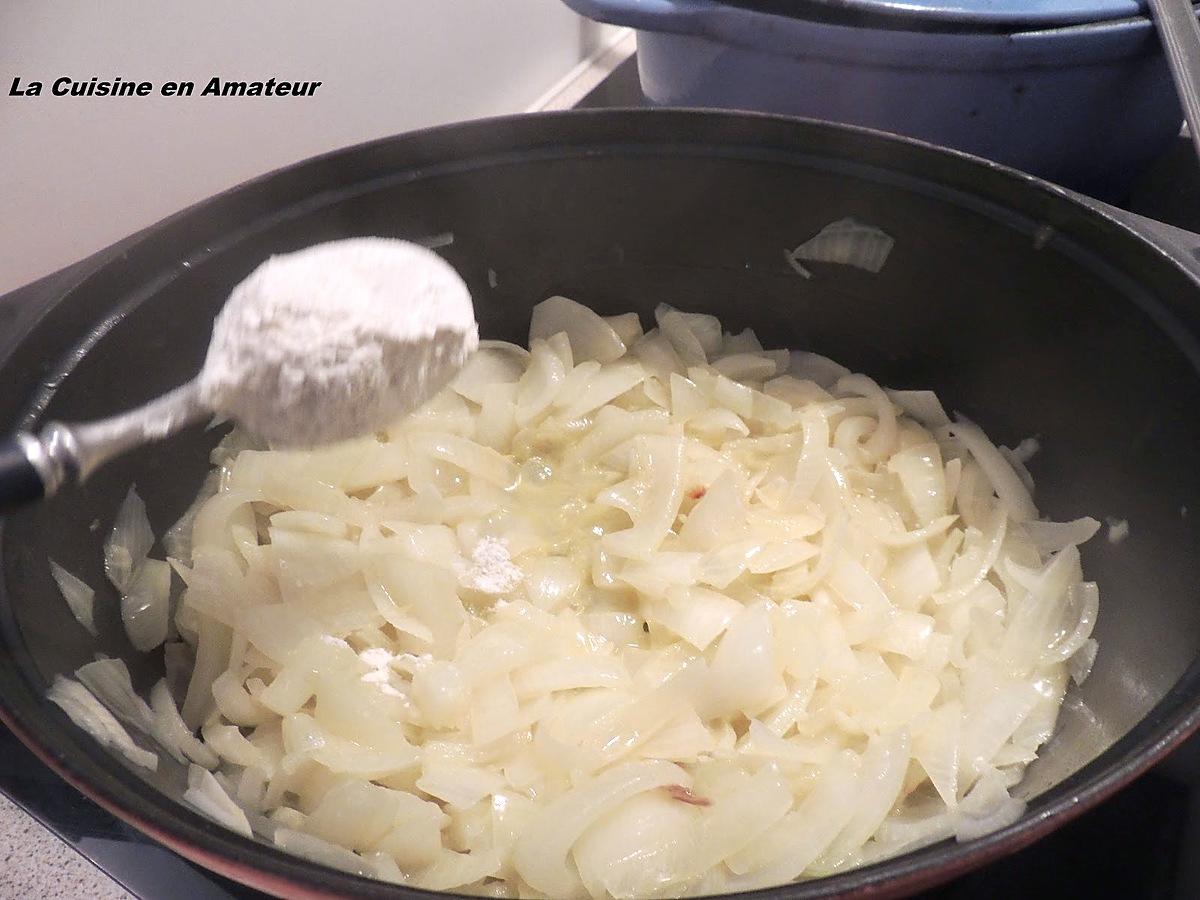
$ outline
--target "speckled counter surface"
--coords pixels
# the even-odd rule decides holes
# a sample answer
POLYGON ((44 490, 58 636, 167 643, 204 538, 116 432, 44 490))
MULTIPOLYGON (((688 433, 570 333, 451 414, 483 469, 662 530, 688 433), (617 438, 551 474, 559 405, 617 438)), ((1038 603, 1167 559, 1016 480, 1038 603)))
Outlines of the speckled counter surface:
POLYGON ((6 798, 0 794, 0 900, 80 900, 133 900, 131 895, 72 848, 6 798))

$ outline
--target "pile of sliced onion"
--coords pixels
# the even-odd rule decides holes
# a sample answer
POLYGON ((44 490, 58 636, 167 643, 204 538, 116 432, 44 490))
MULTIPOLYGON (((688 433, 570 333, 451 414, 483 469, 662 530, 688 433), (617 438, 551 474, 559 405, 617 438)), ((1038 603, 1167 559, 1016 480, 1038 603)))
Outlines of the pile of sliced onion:
MULTIPOLYGON (((1100 528, 1096 520, 1040 521, 1026 464, 1037 444, 998 448, 975 423, 949 417, 930 391, 891 391, 814 353, 765 350, 753 332, 726 333, 715 318, 660 306, 648 332, 634 315, 606 317, 559 296, 534 309, 529 350, 487 341, 453 385, 386 433, 315 452, 275 452, 235 433, 214 453, 215 475, 167 540, 185 587, 174 622, 181 641, 166 644, 171 674, 140 699, 120 661, 98 659, 50 694, 81 726, 140 765, 153 758, 126 730, 190 766, 186 801, 214 821, 333 867, 432 890, 466 890, 495 896, 612 897, 678 896, 746 890, 844 870, 953 836, 964 841, 1015 822, 1024 808, 1009 792, 1052 732, 1069 678, 1085 679, 1096 656, 1097 587, 1083 580, 1078 547, 1100 528)), ((131 490, 105 552, 135 647, 163 642, 170 572, 149 556, 153 541, 141 502, 131 490)), ((843 223, 804 245, 795 258, 881 266, 891 243, 856 223, 843 223)), ((56 567, 55 575, 74 610, 85 610, 84 588, 56 567)))

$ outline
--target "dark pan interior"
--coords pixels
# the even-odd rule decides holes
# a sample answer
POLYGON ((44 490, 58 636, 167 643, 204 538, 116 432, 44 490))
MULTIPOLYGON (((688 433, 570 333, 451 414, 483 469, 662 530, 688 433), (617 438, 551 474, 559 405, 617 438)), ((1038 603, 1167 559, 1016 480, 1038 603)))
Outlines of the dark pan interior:
MULTIPOLYGON (((608 314, 636 309, 646 320, 658 301, 718 315, 728 328, 755 327, 766 346, 816 349, 893 387, 928 387, 1009 445, 1035 434, 1044 447, 1032 463, 1042 513, 1059 520, 1086 514, 1128 519, 1132 536, 1115 547, 1099 536, 1084 549, 1085 572, 1102 586, 1099 661, 1025 785, 1035 798, 1024 821, 973 845, 941 845, 855 873, 774 892, 781 897, 870 888, 912 889, 1016 848, 1121 784, 1192 727, 1199 682, 1189 671, 1200 647, 1200 417, 1195 335, 1200 289, 1182 266, 1112 222, 1021 176, 912 143, 827 125, 729 114, 627 111, 533 117, 452 127, 357 147, 273 174, 166 221, 123 257, 87 277, 49 310, 0 365, 0 422, 6 428, 38 418, 88 419, 141 402, 185 380, 202 361, 213 316, 230 288, 266 256, 331 238, 372 234, 417 238, 452 232, 453 243, 439 250, 468 280, 483 336, 523 341, 531 305, 558 291, 608 314), (897 240, 880 275, 818 264, 807 281, 785 263, 783 252, 845 215, 880 226, 897 240)), ((326 870, 219 831, 101 751, 41 697, 50 678, 88 661, 97 650, 128 659, 142 688, 161 674, 161 656, 134 653, 121 631, 116 595, 103 579, 100 546, 124 492, 135 481, 161 534, 197 491, 219 431, 194 430, 111 464, 84 486, 11 518, 3 527, 0 644, 0 701, 12 725, 63 771, 111 807, 227 872, 270 888, 395 897, 415 894, 326 870), (97 587, 98 644, 75 623, 49 577, 49 556, 97 587)), ((166 763, 152 781, 178 797, 182 773, 166 763)))

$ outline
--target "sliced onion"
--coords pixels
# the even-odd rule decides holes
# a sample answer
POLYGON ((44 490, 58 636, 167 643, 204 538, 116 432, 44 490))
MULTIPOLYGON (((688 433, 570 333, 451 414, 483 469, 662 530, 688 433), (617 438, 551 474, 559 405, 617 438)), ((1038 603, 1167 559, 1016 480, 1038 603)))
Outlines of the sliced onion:
POLYGON ((776 361, 757 353, 734 353, 715 360, 713 364, 713 369, 726 377, 736 380, 749 380, 762 381, 773 377, 778 373, 776 361))
POLYGON ((565 333, 569 340, 576 360, 594 360, 600 363, 608 363, 624 355, 626 350, 624 343, 610 324, 587 307, 565 297, 555 296, 539 303, 533 309, 530 328, 530 342, 540 339, 545 341, 557 333, 565 333))
POLYGON ((897 425, 895 413, 891 401, 880 387, 871 379, 864 375, 849 375, 839 379, 835 386, 835 390, 839 395, 847 393, 864 397, 872 402, 875 413, 875 423, 870 435, 861 448, 872 459, 880 459, 891 456, 895 448, 897 436, 897 425))
POLYGON ((501 488, 513 487, 518 477, 518 468, 512 460, 490 448, 458 436, 447 434, 424 433, 410 438, 415 451, 424 453, 433 458, 446 461, 501 488))
POLYGON ((705 697, 702 713, 706 718, 730 715, 732 710, 740 710, 749 715, 759 713, 770 704, 778 688, 779 668, 770 620, 765 609, 761 607, 745 608, 731 621, 715 652, 710 672, 710 685, 705 697))
POLYGON ((216 494, 220 483, 220 474, 214 471, 210 473, 196 498, 181 517, 167 530, 162 539, 164 547, 169 558, 190 563, 192 558, 192 530, 196 515, 207 500, 216 494))
POLYGON ((158 756, 139 747, 112 714, 81 683, 57 675, 47 694, 47 698, 56 704, 70 717, 73 722, 98 741, 101 745, 118 751, 135 765, 152 770, 158 769, 158 756))
MULTIPOLYGON (((634 362, 622 362, 605 367, 604 371, 591 378, 583 389, 577 396, 571 397, 564 410, 564 415, 570 418, 578 418, 586 415, 606 404, 638 385, 646 378, 646 372, 642 366, 634 362)), ((568 390, 564 386, 564 394, 568 390)))
POLYGON ((166 561, 145 559, 137 569, 121 601, 121 615, 129 640, 138 651, 147 652, 161 645, 167 637, 169 621, 171 568, 166 561))
POLYGON ((742 610, 742 604, 716 591, 693 585, 670 587, 664 597, 650 606, 648 613, 651 620, 675 633, 700 650, 706 649, 729 625, 742 610))
POLYGON ((154 716, 149 706, 133 689, 129 671, 123 659, 102 658, 76 669, 76 678, 120 720, 136 728, 144 734, 151 734, 154 720, 154 716))
POLYGON ((451 384, 455 391, 474 403, 482 404, 485 390, 492 385, 517 383, 526 368, 521 358, 502 350, 480 348, 467 362, 451 384))
POLYGON ((49 561, 50 571, 63 597, 76 620, 94 637, 98 634, 94 619, 94 604, 95 590, 52 560, 49 561))
POLYGON ((1067 546, 1085 543, 1093 537, 1100 527, 1101 522, 1089 517, 1084 517, 1064 523, 1040 521, 1030 521, 1025 523, 1025 527, 1038 550, 1043 555, 1061 550, 1067 546))
POLYGON ((402 793, 364 781, 348 780, 335 785, 325 793, 305 821, 304 831, 311 835, 361 852, 377 846, 393 827, 400 812, 402 793))
POLYGON ((824 853, 831 860, 845 859, 865 844, 876 832, 897 801, 907 772, 910 755, 910 738, 905 730, 888 735, 880 735, 871 739, 861 759, 858 777, 859 793, 854 814, 833 843, 824 853))
POLYGON ((852 218, 845 218, 827 225, 817 234, 792 251, 791 257, 796 260, 827 262, 852 266, 873 273, 879 273, 886 261, 896 241, 877 227, 860 223, 852 218))
POLYGON ((714 358, 720 354, 723 346, 723 333, 720 321, 714 316, 706 314, 689 312, 682 312, 684 321, 700 343, 707 357, 714 358))
POLYGON ((955 837, 960 842, 974 840, 1013 824, 1021 818, 1025 811, 1025 803, 1009 795, 1005 781, 997 774, 989 773, 980 779, 964 799, 955 818, 955 837))
POLYGON ((841 378, 851 374, 850 370, 828 358, 809 351, 792 351, 789 373, 799 379, 813 382, 823 388, 829 389, 841 378))
POLYGON ((1081 646, 1078 651, 1068 659, 1066 664, 1071 678, 1077 685, 1082 685, 1091 672, 1099 649, 1097 640, 1088 638, 1081 646))
POLYGON ((466 809, 503 788, 505 781, 498 775, 475 767, 446 764, 425 765, 423 774, 416 784, 419 789, 455 808, 466 809))
POLYGON ((211 723, 200 729, 206 746, 223 759, 235 765, 247 768, 255 767, 260 768, 269 765, 269 761, 263 751, 247 739, 236 725, 222 725, 211 723))
POLYGON ((317 863, 357 875, 370 877, 375 872, 364 859, 351 851, 316 837, 286 828, 278 828, 275 833, 275 844, 284 851, 317 863))
POLYGON ((184 801, 216 823, 248 838, 253 838, 250 823, 241 807, 233 801, 209 771, 198 766, 193 766, 187 769, 187 789, 184 793, 184 801))
POLYGON ((573 848, 572 855, 583 881, 592 897, 650 897, 655 889, 677 880, 679 868, 687 863, 695 840, 699 813, 696 807, 679 802, 666 792, 642 792, 628 799, 587 829, 573 848))
POLYGON ((500 351, 514 356, 521 360, 528 361, 530 357, 529 350, 516 344, 504 341, 487 339, 480 339, 479 346, 480 350, 500 351))
POLYGON ((151 690, 150 699, 154 717, 150 733, 178 762, 183 763, 186 758, 206 769, 215 769, 219 761, 216 753, 202 743, 186 726, 167 687, 165 680, 159 680, 151 690))
POLYGON ((683 313, 665 304, 660 304, 655 311, 655 316, 662 334, 669 342, 672 349, 685 367, 704 365, 707 361, 707 355, 700 340, 691 328, 688 320, 683 313))
POLYGON ((561 360, 545 341, 537 341, 532 344, 530 365, 518 383, 515 417, 518 424, 523 425, 529 423, 548 408, 557 395, 559 387, 566 377, 566 370, 561 360))
POLYGON ((812 275, 811 271, 798 262, 792 250, 785 249, 783 252, 784 258, 787 263, 797 274, 806 279, 811 279, 812 275))
POLYGON ((150 552, 154 542, 154 537, 146 512, 146 508, 135 487, 131 486, 119 510, 112 530, 104 545, 104 563, 107 576, 122 594, 127 593, 137 570, 150 552))
POLYGON ((1037 518, 1037 510, 1027 488, 1008 462, 978 426, 960 416, 950 427, 951 431, 965 446, 981 467, 1008 513, 1015 521, 1026 522, 1037 518))
POLYGON ((786 815, 793 803, 792 792, 775 767, 765 766, 749 779, 739 782, 725 795, 715 799, 712 809, 703 817, 689 874, 700 875, 715 865, 739 853, 756 842, 786 815))
POLYGON ((514 848, 513 863, 520 876, 533 888, 551 896, 564 897, 574 894, 579 886, 578 876, 567 860, 567 854, 588 826, 629 797, 670 784, 686 784, 691 780, 679 766, 664 762, 640 762, 618 766, 594 778, 586 780, 549 803, 537 814, 518 839, 514 848))
POLYGON ((413 883, 427 890, 446 891, 458 888, 463 888, 481 881, 489 876, 497 874, 502 864, 498 854, 494 851, 459 853, 444 851, 434 863, 414 876, 413 883))
MULTIPOLYGON (((716 318, 660 305, 648 334, 634 314, 606 319, 558 297, 534 314, 532 351, 488 344, 454 386, 382 433, 313 453, 282 453, 237 436, 221 445, 211 491, 174 549, 195 559, 171 561, 186 584, 175 621, 185 642, 167 645, 169 671, 193 669, 180 712, 164 681, 151 690, 152 736, 176 758, 215 767, 213 777, 256 833, 332 865, 417 887, 545 896, 671 896, 735 891, 828 874, 957 833, 968 839, 1020 814, 1008 791, 1051 733, 1069 675, 1083 679, 1094 657, 1098 595, 1082 574, 1077 546, 1096 523, 1039 523, 1024 463, 1032 447, 999 448, 969 423, 950 424, 933 393, 891 390, 812 353, 765 350, 754 333, 725 334, 716 318)), ((134 721, 146 718, 123 668, 101 665, 120 680, 109 701, 134 721)), ((161 565, 142 552, 129 571, 130 585, 161 565)))
POLYGON ((922 729, 918 731, 913 740, 913 757, 922 767, 947 807, 954 808, 958 801, 958 781, 962 708, 960 701, 954 700, 941 705, 931 712, 922 729))
POLYGON ((678 439, 654 436, 639 438, 638 442, 643 460, 642 468, 652 480, 645 495, 633 528, 607 535, 603 539, 604 548, 617 555, 644 560, 659 547, 677 516, 682 497, 683 441, 678 439))
POLYGON ((631 312, 618 315, 603 317, 605 322, 610 325, 627 348, 632 346, 643 334, 640 318, 637 313, 631 312))
POLYGON ((857 761, 852 754, 840 757, 827 767, 812 790, 793 811, 759 841, 727 860, 727 864, 738 877, 730 880, 732 890, 745 890, 788 882, 800 876, 830 845, 855 814, 855 798, 859 789, 856 777, 857 761))
POLYGON ((887 394, 894 403, 915 420, 930 429, 935 429, 950 425, 950 420, 936 394, 927 390, 887 390, 887 394))
POLYGON ((186 695, 187 687, 194 664, 194 656, 191 648, 185 641, 168 641, 163 646, 165 680, 169 689, 171 697, 177 702, 181 702, 186 695))
POLYGON ((1099 590, 1094 582, 1080 582, 1067 587, 1069 597, 1074 601, 1073 605, 1079 609, 1079 615, 1077 623, 1071 633, 1051 648, 1042 661, 1057 662, 1065 662, 1078 653, 1089 639, 1095 624, 1099 608, 1099 590))

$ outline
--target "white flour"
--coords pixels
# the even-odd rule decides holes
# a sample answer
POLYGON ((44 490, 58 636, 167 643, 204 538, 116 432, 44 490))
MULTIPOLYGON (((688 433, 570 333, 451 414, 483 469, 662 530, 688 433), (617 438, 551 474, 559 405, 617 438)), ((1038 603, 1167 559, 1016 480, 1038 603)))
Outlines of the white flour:
POLYGON ((464 580, 469 587, 487 594, 507 594, 516 589, 524 580, 524 575, 521 569, 512 562, 507 548, 503 541, 494 537, 485 536, 476 543, 471 554, 471 565, 465 574, 464 580))
POLYGON ((361 680, 365 682, 375 682, 386 683, 390 677, 390 672, 393 656, 386 648, 370 648, 359 653, 359 658, 373 670, 362 675, 361 680))
POLYGON ((382 692, 390 696, 400 697, 404 695, 390 684, 392 671, 391 666, 396 657, 385 648, 370 648, 359 653, 359 658, 372 669, 361 676, 361 681, 376 684, 382 692))
POLYGON ((449 381, 479 344, 469 291, 456 272, 434 252, 403 241, 380 238, 359 238, 320 244, 294 253, 270 258, 235 288, 217 320, 200 381, 202 398, 215 412, 234 419, 277 446, 308 447, 355 437, 388 425, 427 400, 449 381))

